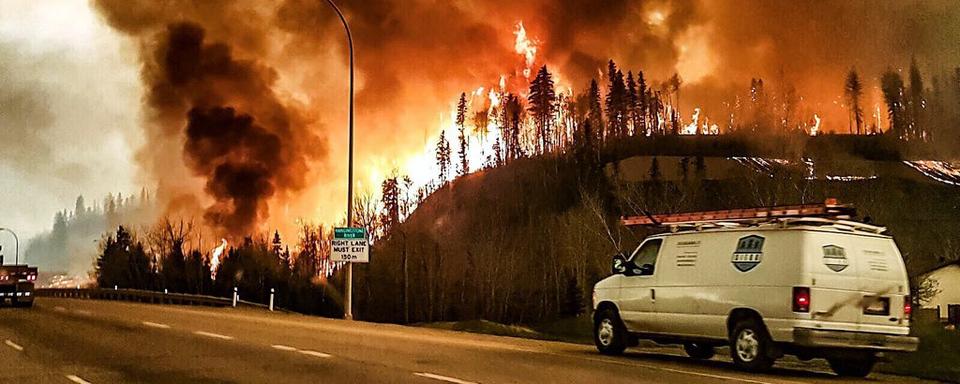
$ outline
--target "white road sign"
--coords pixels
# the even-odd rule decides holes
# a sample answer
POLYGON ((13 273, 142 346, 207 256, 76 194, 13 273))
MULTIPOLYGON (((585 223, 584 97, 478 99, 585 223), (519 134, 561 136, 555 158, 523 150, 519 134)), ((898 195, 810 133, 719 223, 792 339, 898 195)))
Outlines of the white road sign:
POLYGON ((360 263, 365 263, 369 262, 369 247, 366 232, 364 228, 334 228, 334 236, 332 242, 332 251, 330 260, 336 262, 343 262, 341 261, 360 263))

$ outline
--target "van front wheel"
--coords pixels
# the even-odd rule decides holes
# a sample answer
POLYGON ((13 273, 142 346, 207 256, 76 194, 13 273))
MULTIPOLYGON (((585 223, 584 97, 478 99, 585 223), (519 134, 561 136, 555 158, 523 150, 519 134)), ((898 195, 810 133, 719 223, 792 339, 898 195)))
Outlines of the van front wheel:
POLYGON ((871 357, 870 358, 856 359, 845 359, 829 358, 828 361, 833 371, 840 376, 849 377, 858 377, 862 378, 868 376, 872 369, 875 363, 875 359, 871 357))
POLYGON ((771 350, 773 343, 766 331, 761 322, 755 319, 750 318, 739 321, 731 334, 730 345, 731 356, 736 366, 749 371, 761 371, 769 369, 773 364, 775 359, 771 357, 771 350))
POLYGON ((599 352, 606 355, 618 355, 623 353, 627 346, 627 341, 628 337, 626 328, 616 312, 609 308, 605 308, 596 316, 594 331, 594 338, 595 344, 599 352))

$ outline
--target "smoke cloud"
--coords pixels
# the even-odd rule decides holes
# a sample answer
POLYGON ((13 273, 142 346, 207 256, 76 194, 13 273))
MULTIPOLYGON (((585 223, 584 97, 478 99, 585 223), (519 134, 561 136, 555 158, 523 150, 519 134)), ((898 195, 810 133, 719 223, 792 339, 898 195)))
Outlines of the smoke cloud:
MULTIPOLYGON (((854 67, 866 81, 866 105, 880 104, 877 78, 886 68, 902 69, 915 57, 927 75, 943 73, 960 63, 960 9, 951 1, 874 2, 870 1, 822 1, 804 2, 661 0, 639 1, 486 1, 373 0, 341 3, 354 35, 358 68, 357 125, 358 187, 376 191, 380 178, 394 168, 413 173, 423 171, 404 161, 431 144, 460 92, 496 87, 502 75, 511 91, 522 91, 528 86, 524 58, 514 50, 515 32, 520 21, 538 48, 534 66, 546 65, 554 72, 563 91, 583 92, 592 77, 601 80, 608 59, 614 59, 624 70, 642 71, 655 88, 677 72, 684 80, 678 99, 685 120, 700 106, 703 116, 722 122, 731 105, 746 93, 752 78, 763 78, 774 92, 796 91, 796 120, 822 116, 825 131, 846 131, 847 121, 842 99, 843 76, 854 67)), ((141 1, 97 0, 96 5, 110 25, 138 40, 147 96, 147 147, 139 155, 144 168, 161 182, 161 194, 184 210, 204 207, 208 219, 230 232, 253 230, 264 221, 289 223, 296 216, 334 220, 342 216, 346 157, 346 42, 339 20, 325 1, 287 0, 281 3, 216 1, 141 1)))

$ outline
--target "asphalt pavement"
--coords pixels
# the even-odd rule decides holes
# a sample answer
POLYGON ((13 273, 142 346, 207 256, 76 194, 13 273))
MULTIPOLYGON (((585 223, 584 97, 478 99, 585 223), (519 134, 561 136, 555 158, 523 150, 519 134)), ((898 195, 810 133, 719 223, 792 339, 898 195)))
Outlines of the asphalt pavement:
POLYGON ((685 357, 675 348, 633 348, 621 357, 600 356, 591 346, 482 335, 422 328, 329 319, 251 309, 208 308, 72 299, 38 298, 33 309, 0 308, 0 382, 7 383, 461 383, 783 383, 924 382, 912 378, 874 374, 864 380, 840 379, 815 365, 784 363, 765 375, 740 372, 724 359, 697 361, 685 357))

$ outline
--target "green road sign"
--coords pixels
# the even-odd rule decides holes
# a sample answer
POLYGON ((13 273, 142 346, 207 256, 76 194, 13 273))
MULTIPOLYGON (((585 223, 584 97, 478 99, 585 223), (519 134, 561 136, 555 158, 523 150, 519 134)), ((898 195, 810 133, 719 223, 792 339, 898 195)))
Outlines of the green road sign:
POLYGON ((366 232, 364 228, 334 228, 334 239, 359 239, 366 238, 366 232))
POLYGON ((365 228, 334 228, 334 236, 332 242, 332 250, 330 260, 336 262, 348 262, 365 263, 369 262, 369 245, 365 228))

